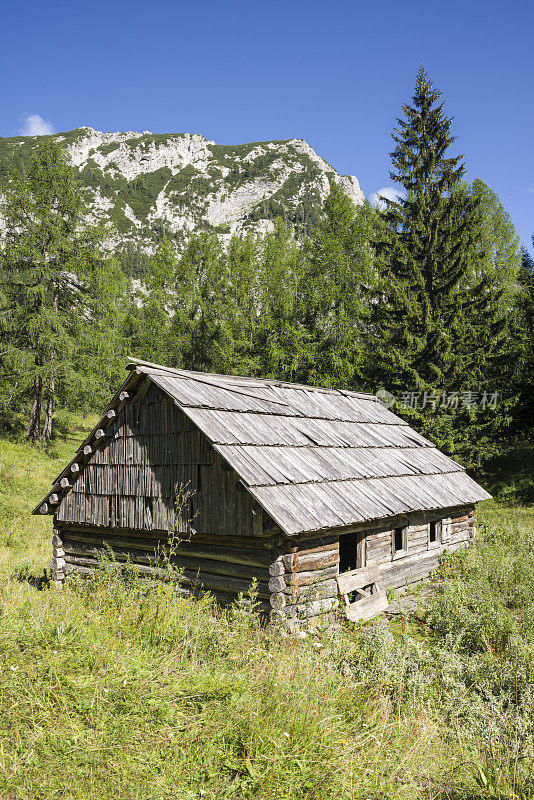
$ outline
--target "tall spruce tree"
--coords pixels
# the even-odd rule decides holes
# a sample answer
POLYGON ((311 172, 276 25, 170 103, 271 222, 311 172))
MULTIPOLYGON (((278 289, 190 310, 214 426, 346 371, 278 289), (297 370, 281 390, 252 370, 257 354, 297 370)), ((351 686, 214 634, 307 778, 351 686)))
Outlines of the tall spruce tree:
POLYGON ((13 174, 3 199, 1 212, 6 226, 1 262, 2 306, 0 312, 1 339, 6 343, 1 366, 8 381, 13 377, 10 399, 30 397, 26 434, 33 441, 50 439, 57 389, 64 400, 71 391, 78 404, 85 389, 95 398, 95 375, 109 374, 108 368, 120 355, 118 314, 121 277, 112 260, 102 257, 99 251, 100 232, 83 221, 83 198, 65 154, 57 143, 47 141, 37 148, 25 174, 13 174))
POLYGON ((386 200, 381 237, 377 245, 382 274, 382 287, 375 313, 375 329, 377 348, 377 373, 385 387, 398 390, 404 388, 423 390, 446 385, 456 371, 454 342, 459 334, 459 320, 462 309, 469 301, 465 278, 469 268, 468 252, 473 248, 479 225, 475 200, 455 193, 464 172, 461 156, 447 156, 448 149, 455 139, 451 132, 451 120, 445 116, 440 92, 434 88, 422 66, 418 72, 412 104, 403 105, 405 119, 397 119, 398 126, 392 135, 396 146, 391 154, 394 170, 389 175, 401 188, 401 196, 396 200, 386 200))
POLYGON ((462 181, 464 167, 461 156, 449 156, 448 149, 456 141, 451 131, 452 120, 445 115, 440 92, 434 88, 424 68, 419 68, 412 103, 403 105, 404 114, 393 134, 395 145, 391 157, 394 169, 389 176, 402 188, 398 200, 388 200, 381 216, 381 234, 376 246, 381 286, 372 312, 375 361, 374 382, 396 394, 411 392, 411 421, 441 446, 475 468, 498 447, 498 441, 509 421, 511 399, 497 410, 477 406, 473 399, 496 389, 497 363, 505 357, 510 337, 506 332, 506 319, 502 312, 505 286, 496 279, 495 264, 489 265, 484 245, 492 243, 487 235, 489 199, 479 185, 468 191, 462 181), (439 398, 447 397, 445 407, 439 398), (451 405, 451 393, 457 394, 451 405))

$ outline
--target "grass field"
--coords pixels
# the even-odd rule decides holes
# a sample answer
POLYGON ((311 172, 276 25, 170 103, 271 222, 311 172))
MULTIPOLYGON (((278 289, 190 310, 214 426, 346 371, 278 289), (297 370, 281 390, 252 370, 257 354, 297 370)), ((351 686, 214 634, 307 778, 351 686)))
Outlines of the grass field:
POLYGON ((445 585, 426 612, 391 623, 383 621, 360 628, 342 622, 332 631, 284 639, 261 629, 250 609, 252 597, 223 612, 207 597, 198 602, 176 596, 171 585, 145 590, 132 574, 121 579, 104 566, 94 582, 71 585, 61 593, 49 589, 42 575, 50 559, 50 519, 28 516, 92 420, 78 423, 48 454, 19 443, 0 441, 0 798, 150 800, 208 798, 407 800, 414 798, 533 798, 534 730, 534 509, 485 504, 480 509, 478 548, 448 558, 440 570, 445 585))

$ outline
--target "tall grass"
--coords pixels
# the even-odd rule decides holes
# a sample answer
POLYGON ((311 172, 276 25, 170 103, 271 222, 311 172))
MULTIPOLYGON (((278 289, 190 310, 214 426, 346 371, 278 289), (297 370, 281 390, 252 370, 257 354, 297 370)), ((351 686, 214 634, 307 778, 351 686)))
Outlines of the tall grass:
POLYGON ((43 568, 50 521, 22 517, 37 500, 46 472, 57 473, 60 460, 13 443, 1 451, 0 460, 11 481, 4 484, 0 579, 0 798, 120 799, 159 800, 163 798, 315 799, 510 798, 533 798, 534 689, 533 679, 534 513, 488 507, 476 550, 449 556, 441 570, 442 588, 423 613, 393 623, 383 620, 358 628, 340 620, 337 627, 301 638, 274 636, 251 612, 253 596, 222 610, 208 594, 197 601, 176 593, 173 583, 145 584, 128 568, 120 575, 111 563, 103 563, 94 580, 72 580, 61 593, 37 580, 43 568))
POLYGON ((339 630, 324 638, 282 639, 262 630, 256 618, 238 607, 222 612, 208 596, 197 602, 174 594, 172 585, 164 584, 151 589, 104 574, 91 583, 74 584, 64 592, 37 591, 28 585, 7 579, 1 588, 0 672, 0 794, 4 797, 128 798, 197 797, 304 797, 411 796, 416 780, 428 773, 427 762, 438 742, 438 722, 408 710, 399 713, 398 704, 388 697, 383 679, 365 680, 352 669, 359 657, 356 641, 339 630))

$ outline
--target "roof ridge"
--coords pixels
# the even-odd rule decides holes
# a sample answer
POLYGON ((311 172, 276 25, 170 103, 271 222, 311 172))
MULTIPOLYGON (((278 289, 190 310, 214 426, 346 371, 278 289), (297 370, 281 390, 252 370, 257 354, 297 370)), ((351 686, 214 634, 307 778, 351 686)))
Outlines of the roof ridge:
POLYGON ((275 388, 284 388, 340 395, 346 395, 375 402, 379 402, 378 398, 372 394, 346 389, 335 389, 324 387, 289 382, 276 379, 232 375, 169 367, 157 364, 132 357, 128 357, 128 364, 126 368, 131 370, 140 367, 144 367, 158 371, 167 372, 195 380, 200 380, 207 377, 217 378, 239 386, 237 382, 256 383, 256 388, 271 386, 275 388))

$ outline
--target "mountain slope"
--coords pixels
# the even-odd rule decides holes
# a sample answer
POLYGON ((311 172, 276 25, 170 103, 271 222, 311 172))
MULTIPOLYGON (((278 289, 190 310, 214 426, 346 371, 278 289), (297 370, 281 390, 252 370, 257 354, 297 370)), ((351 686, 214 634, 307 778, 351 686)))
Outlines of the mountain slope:
MULTIPOLYGON (((165 227, 182 246, 193 231, 212 230, 224 239, 235 233, 262 233, 272 228, 274 218, 280 216, 295 227, 297 235, 303 233, 318 220, 321 206, 329 190, 329 180, 336 180, 356 204, 362 204, 364 197, 355 176, 341 176, 302 139, 230 145, 218 145, 198 134, 104 133, 85 127, 67 133, 57 134, 49 138, 64 143, 73 165, 78 169, 83 186, 88 190, 88 217, 109 225, 110 246, 120 248, 136 242, 148 248, 165 227)), ((43 137, 15 137, 0 139, 0 188, 12 167, 22 167, 43 137)))

